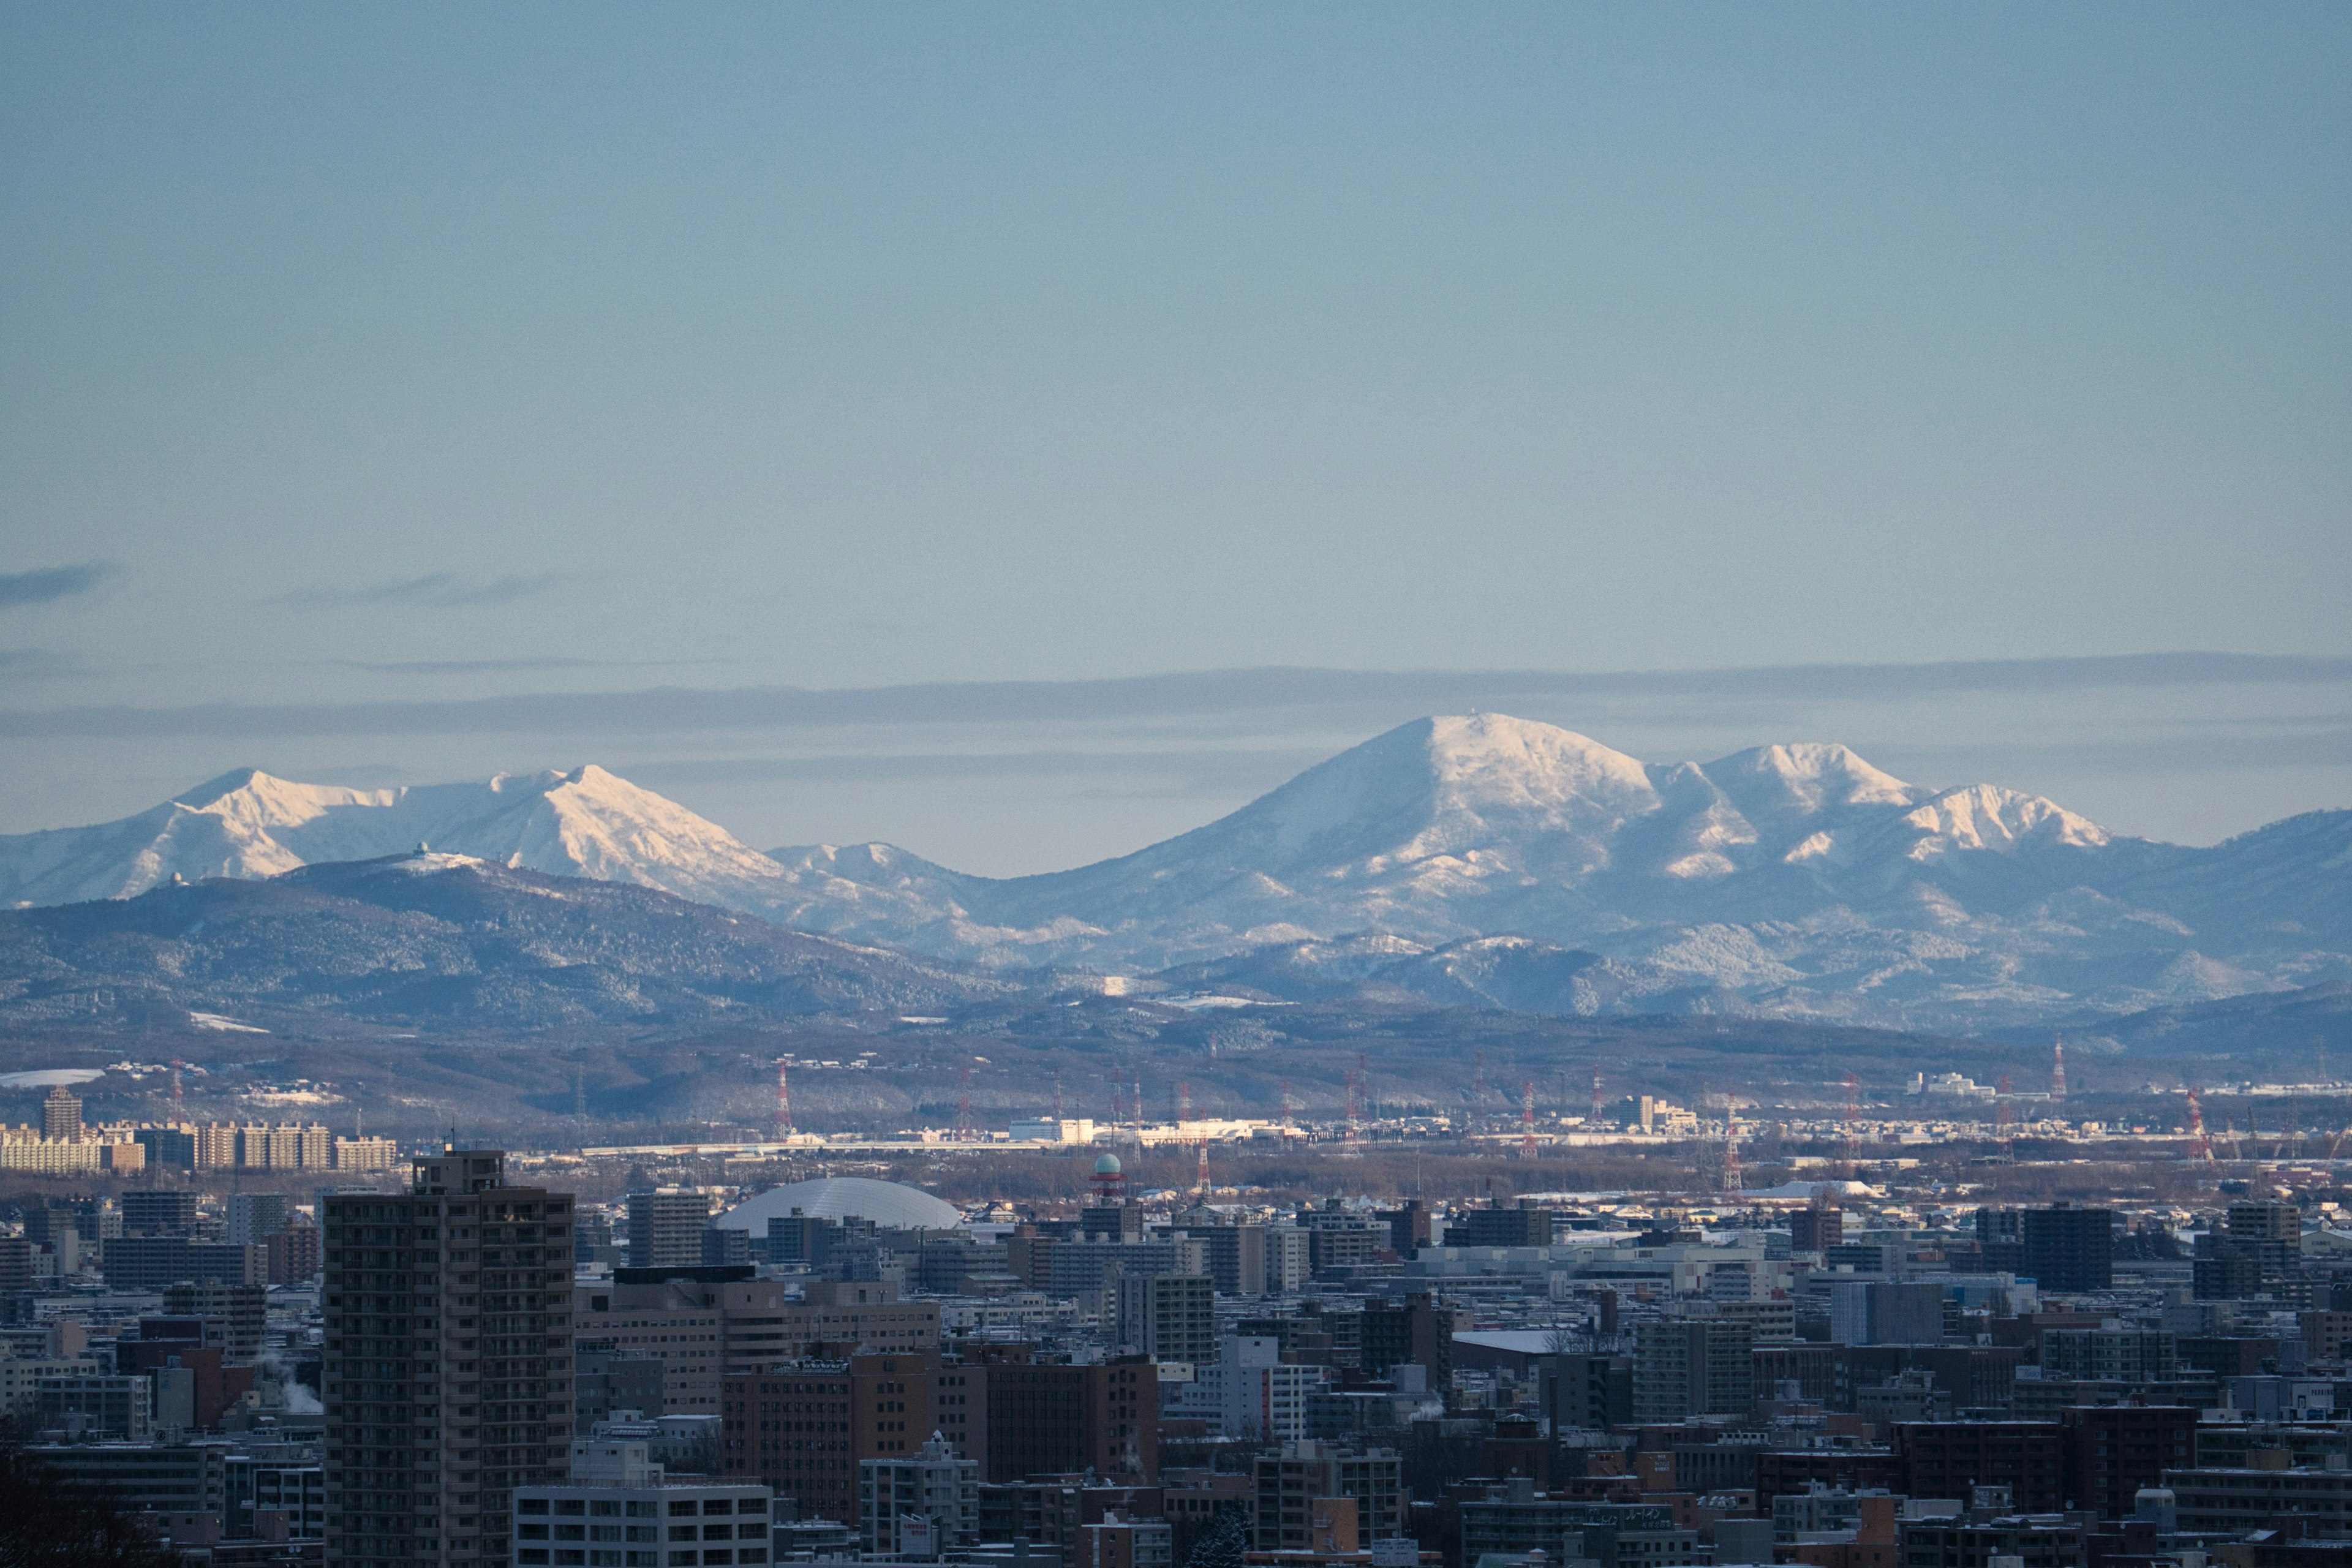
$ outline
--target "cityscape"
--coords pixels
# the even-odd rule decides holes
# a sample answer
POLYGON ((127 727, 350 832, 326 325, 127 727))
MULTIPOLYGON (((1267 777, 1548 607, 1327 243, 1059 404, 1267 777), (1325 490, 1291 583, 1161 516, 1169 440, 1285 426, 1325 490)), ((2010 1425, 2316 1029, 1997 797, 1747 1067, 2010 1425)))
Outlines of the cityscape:
POLYGON ((2 1568, 2352 1568, 2352 5, 1854 2, 1189 5, 180 1, 0 6, 0 1453, 2 1568))

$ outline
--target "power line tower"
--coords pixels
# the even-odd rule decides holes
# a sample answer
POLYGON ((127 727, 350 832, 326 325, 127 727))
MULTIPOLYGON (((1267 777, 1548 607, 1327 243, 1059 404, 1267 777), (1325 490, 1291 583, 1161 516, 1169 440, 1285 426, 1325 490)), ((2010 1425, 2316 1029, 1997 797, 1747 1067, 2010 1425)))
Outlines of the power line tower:
POLYGON ((1602 1074, 1597 1066, 1592 1073, 1591 1121, 1596 1127, 1603 1121, 1604 1113, 1602 1074))
POLYGON ((1292 1092, 1291 1079, 1286 1078, 1281 1080, 1279 1104, 1281 1122, 1281 1136, 1286 1149, 1291 1143, 1293 1121, 1296 1113, 1292 1092))
POLYGON ((1523 1081, 1521 1113, 1521 1154, 1524 1159, 1533 1162, 1538 1156, 1538 1149, 1534 1109, 1534 1088, 1532 1079, 1523 1081))
POLYGON ((779 1058, 776 1063, 777 1072, 775 1118, 777 1141, 789 1142, 794 1131, 790 1102, 788 1075, 789 1058, 779 1058))
POLYGON ((1207 1139, 1204 1132, 1196 1142, 1196 1163, 1195 1185, 1202 1201, 1205 1202, 1210 1194, 1211 1187, 1207 1139))
POLYGON ((2067 1094, 2067 1084, 2064 1062, 2063 1036, 2057 1036, 2053 1041, 2053 1060, 2051 1096, 2053 1102, 2063 1102, 2067 1094))
POLYGON ((2016 1112, 2010 1077, 2004 1073, 1998 1081, 1996 1094, 1996 1121, 1997 1144, 2000 1159, 2005 1163, 2012 1162, 2016 1112))
POLYGON ((1360 1147, 1359 1069, 1350 1069, 1347 1075, 1346 1126, 1344 1152, 1350 1156, 1360 1153, 1360 1147))
POLYGON ((1738 1130, 1736 1095, 1727 1094, 1725 1103, 1724 1184, 1726 1195, 1736 1201, 1743 1194, 1743 1183, 1739 1166, 1738 1147, 1738 1130))
POLYGON ((1846 1178, 1850 1180, 1857 1178, 1860 1145, 1859 1130, 1859 1081, 1855 1074, 1850 1073, 1845 1078, 1846 1095, 1843 1116, 1843 1148, 1846 1178))
MULTIPOLYGON (((1057 1124, 1065 1118, 1063 1068, 1057 1064, 1055 1068, 1054 1115, 1057 1124)), ((1060 1136, 1057 1125, 1056 1138, 1060 1136)))

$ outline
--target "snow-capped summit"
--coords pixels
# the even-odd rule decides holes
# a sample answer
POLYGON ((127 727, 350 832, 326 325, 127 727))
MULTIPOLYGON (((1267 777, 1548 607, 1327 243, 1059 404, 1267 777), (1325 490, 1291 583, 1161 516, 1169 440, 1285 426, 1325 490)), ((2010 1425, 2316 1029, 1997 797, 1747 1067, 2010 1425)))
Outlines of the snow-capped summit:
POLYGON ((1512 1005, 1759 1011, 1947 1029, 2352 976, 2352 813, 2318 813, 2197 851, 2119 837, 2042 797, 1981 783, 1937 790, 1899 780, 1839 744, 1771 744, 1705 763, 1646 763, 1570 730, 1499 714, 1416 719, 1328 759, 1223 818, 1126 856, 1057 873, 1008 879, 966 876, 883 843, 755 852, 717 826, 595 765, 441 786, 381 789, 302 784, 241 769, 116 824, 0 839, 0 903, 43 904, 131 895, 164 881, 268 876, 307 865, 430 854, 647 887, 834 937, 996 965, 1081 964, 1134 972, 1283 951, 1299 973, 1382 952, 1381 984, 1512 1005))
POLYGON ((413 850, 419 844, 515 868, 647 885, 700 901, 741 906, 755 900, 751 888, 781 886, 783 868, 706 820, 595 765, 563 772, 499 775, 480 783, 373 789, 298 784, 250 768, 225 774, 137 816, 110 824, 0 838, 0 904, 34 905, 131 896, 173 879, 264 878, 313 863, 373 859, 413 850))

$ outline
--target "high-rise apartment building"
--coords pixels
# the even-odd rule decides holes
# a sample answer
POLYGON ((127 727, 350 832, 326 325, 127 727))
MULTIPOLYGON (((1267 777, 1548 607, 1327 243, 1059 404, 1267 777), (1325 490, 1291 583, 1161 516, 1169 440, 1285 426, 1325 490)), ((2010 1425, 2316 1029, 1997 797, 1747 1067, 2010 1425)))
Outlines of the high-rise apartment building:
POLYGON ((287 1227, 292 1214, 291 1201, 283 1194, 257 1193, 231 1194, 226 1201, 227 1240, 232 1246, 265 1242, 268 1237, 287 1227))
POLYGON ((1213 1282, 1208 1275, 1168 1275, 1122 1276, 1118 1280, 1118 1334, 1121 1344, 1157 1362, 1196 1363, 1214 1359, 1217 1350, 1213 1282))
POLYGON ((124 1236, 192 1237, 197 1215, 197 1195, 192 1191, 160 1190, 145 1191, 125 1191, 119 1199, 124 1236))
POLYGON ((1717 1317, 1675 1317, 1645 1321, 1639 1326, 1633 1371, 1633 1420, 1644 1423, 1677 1423, 1693 1415, 1744 1415, 1754 1403, 1753 1329, 1748 1322, 1717 1317))
POLYGON ((44 1139, 55 1141, 78 1138, 83 1131, 83 1102, 61 1083, 53 1087, 42 1104, 44 1139))
POLYGON ((2047 1209, 2028 1209, 2021 1214, 2024 1271, 2034 1278, 2043 1291, 2088 1292, 2110 1289, 2114 1251, 2112 1211, 2102 1208, 2077 1208, 2062 1203, 2047 1209))
POLYGON ((632 1268, 698 1268, 703 1263, 702 1232, 709 1221, 711 1211, 709 1194, 696 1188, 658 1188, 627 1194, 629 1263, 632 1268))
POLYGON ((862 1548, 870 1552, 932 1558, 972 1546, 978 1536, 978 1464, 957 1456, 944 1438, 926 1439, 912 1455, 869 1458, 860 1461, 859 1527, 862 1548))
POLYGON ((482 1568, 511 1561, 510 1501, 515 1489, 565 1482, 572 1441, 572 1194, 506 1184, 502 1151, 454 1150, 415 1159, 408 1194, 334 1194, 323 1198, 325 1267, 323 1291, 327 1563, 362 1568, 482 1568))

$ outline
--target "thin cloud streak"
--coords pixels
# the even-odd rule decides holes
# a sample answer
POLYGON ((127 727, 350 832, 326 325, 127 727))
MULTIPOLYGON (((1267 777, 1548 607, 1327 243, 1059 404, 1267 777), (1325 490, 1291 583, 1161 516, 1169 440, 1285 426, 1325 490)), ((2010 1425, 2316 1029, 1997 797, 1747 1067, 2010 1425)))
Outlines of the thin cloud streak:
POLYGON ((2352 684, 2352 658, 2181 652, 2116 657, 1906 665, 1811 666, 1646 672, 1448 671, 1381 672, 1281 668, 1159 675, 1095 680, 940 683, 835 690, 775 687, 717 689, 674 688, 602 693, 533 693, 466 700, 269 705, 224 703, 170 708, 109 706, 0 710, 0 735, 104 737, 214 736, 237 738, 367 734, 629 734, 791 730, 877 724, 1028 722, 1208 717, 1273 710, 1374 707, 1408 714, 1502 707, 1519 699, 1622 695, 1903 701, 1970 692, 2021 694, 2096 689, 2352 684))
POLYGON ((562 581, 562 574, 512 574, 474 583, 449 573, 434 573, 415 577, 346 587, 314 587, 292 591, 264 602, 299 610, 393 606, 450 609, 505 605, 541 594, 562 581))
POLYGON ((532 657, 461 660, 370 661, 345 659, 326 661, 337 667, 380 674, 423 676, 492 673, 625 666, 629 662, 560 657, 532 657))
POLYGON ((37 606, 92 593, 123 571, 119 564, 109 562, 94 562, 0 574, 0 610, 37 606))

